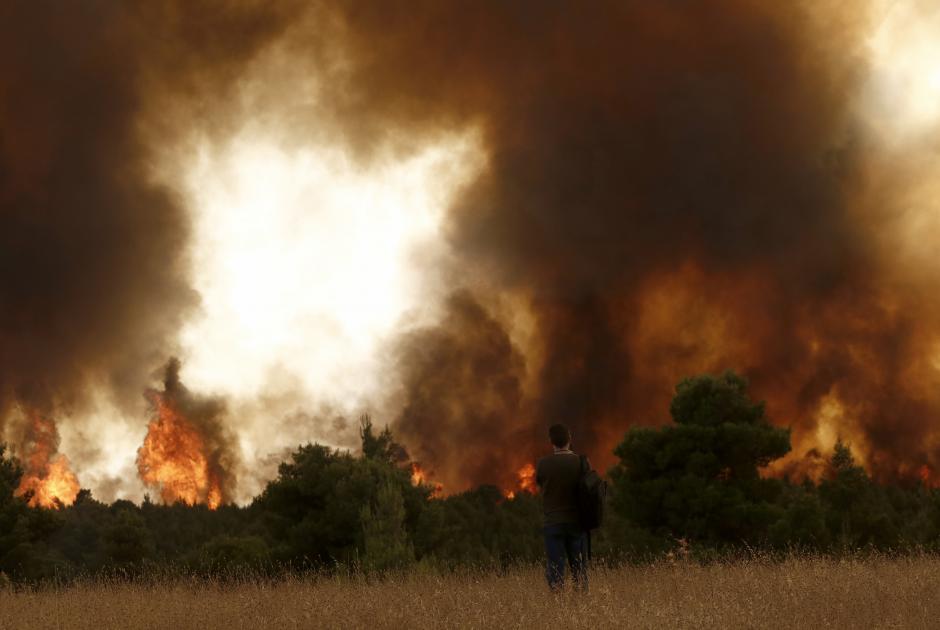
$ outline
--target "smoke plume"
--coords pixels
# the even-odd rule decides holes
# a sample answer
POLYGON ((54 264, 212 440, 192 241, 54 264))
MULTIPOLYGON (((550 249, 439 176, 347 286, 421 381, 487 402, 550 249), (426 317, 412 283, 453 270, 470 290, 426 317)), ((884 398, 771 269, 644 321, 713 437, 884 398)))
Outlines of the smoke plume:
POLYGON ((213 99, 224 99, 230 83, 253 54, 282 28, 290 3, 270 9, 259 4, 219 2, 63 3, 12 0, 0 7, 0 435, 15 406, 81 412, 98 393, 113 398, 119 406, 140 411, 139 398, 154 367, 166 361, 184 318, 198 302, 185 274, 189 219, 174 192, 151 179, 153 147, 143 141, 143 129, 163 129, 165 141, 179 124, 172 118, 184 110, 191 117, 203 116, 213 99), (171 100, 178 108, 155 111, 153 103, 171 100))
MULTIPOLYGON (((795 453, 815 461, 841 435, 880 479, 916 478, 923 465, 940 471, 938 357, 940 334, 935 262, 910 254, 937 234, 910 231, 902 187, 932 175, 912 159, 892 160, 880 149, 859 113, 870 19, 857 4, 745 0, 548 2, 448 1, 308 3, 202 2, 50 4, 14 1, 0 7, 0 427, 15 406, 70 411, 87 406, 94 392, 106 391, 125 409, 135 409, 153 370, 175 352, 179 329, 199 303, 187 277, 191 224, 179 195, 152 175, 159 153, 196 128, 220 138, 256 113, 232 95, 242 88, 273 113, 264 121, 299 145, 312 135, 342 144, 362 163, 394 146, 405 153, 455 128, 480 131, 486 167, 447 211, 443 234, 452 256, 444 273, 452 290, 436 323, 406 328, 389 347, 395 431, 424 469, 449 492, 483 482, 520 486, 520 472, 543 448, 546 427, 557 420, 571 425, 577 449, 588 452, 600 468, 611 463, 611 448, 630 425, 664 423, 673 384, 685 374, 734 368, 745 374, 777 423, 794 427, 795 453), (261 53, 276 46, 270 80, 246 81, 261 53), (290 83, 315 74, 314 96, 290 83)), ((226 414, 184 390, 171 363, 163 394, 211 443, 206 467, 218 477, 219 500, 228 500, 233 480, 226 414)), ((207 489, 194 500, 211 502, 207 489)))
POLYGON ((873 471, 883 477, 909 476, 920 463, 936 464, 934 419, 940 411, 936 390, 936 300, 923 292, 923 276, 899 271, 890 244, 894 171, 872 148, 856 112, 867 20, 831 3, 734 2, 343 3, 340 20, 344 52, 351 61, 339 75, 337 95, 354 140, 366 148, 383 135, 429 133, 449 125, 478 124, 484 135, 489 167, 450 210, 446 234, 458 260, 452 280, 459 290, 439 326, 408 333, 399 352, 406 400, 396 425, 408 444, 446 480, 510 481, 514 470, 543 447, 545 427, 559 420, 572 426, 576 445, 609 464, 611 447, 630 425, 664 422, 672 385, 685 374, 733 367, 746 373, 778 423, 793 426, 798 453, 827 431, 853 442, 873 471), (533 333, 515 347, 513 313, 499 318, 483 306, 508 299, 529 315, 533 333))

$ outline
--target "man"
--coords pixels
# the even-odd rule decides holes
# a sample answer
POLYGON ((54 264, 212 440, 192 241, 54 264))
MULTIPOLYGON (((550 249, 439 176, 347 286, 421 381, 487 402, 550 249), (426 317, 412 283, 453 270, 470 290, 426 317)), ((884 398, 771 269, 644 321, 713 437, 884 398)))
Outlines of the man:
POLYGON ((567 427, 561 424, 555 424, 549 428, 549 435, 553 448, 553 453, 539 460, 536 469, 536 482, 540 488, 543 499, 544 519, 544 535, 547 558, 546 575, 549 587, 556 592, 563 587, 565 579, 565 564, 567 559, 576 588, 587 590, 587 536, 580 523, 577 495, 577 488, 581 472, 580 457, 570 450, 571 435, 567 427))

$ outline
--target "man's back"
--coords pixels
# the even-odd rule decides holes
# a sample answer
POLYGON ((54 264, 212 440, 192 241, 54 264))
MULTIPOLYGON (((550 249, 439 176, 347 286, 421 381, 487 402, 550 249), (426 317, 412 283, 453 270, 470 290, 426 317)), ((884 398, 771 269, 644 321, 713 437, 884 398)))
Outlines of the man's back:
POLYGON ((579 520, 577 500, 577 486, 580 476, 580 457, 568 449, 554 451, 556 452, 539 460, 536 470, 536 481, 542 491, 544 510, 544 525, 551 525, 563 523, 577 524, 579 520))

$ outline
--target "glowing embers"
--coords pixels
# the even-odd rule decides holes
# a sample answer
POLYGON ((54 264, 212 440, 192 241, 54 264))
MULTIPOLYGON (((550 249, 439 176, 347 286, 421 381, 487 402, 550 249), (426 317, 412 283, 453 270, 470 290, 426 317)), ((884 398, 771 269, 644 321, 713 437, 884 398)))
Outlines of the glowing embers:
POLYGON ((924 464, 918 470, 918 476, 923 484, 927 486, 931 486, 931 470, 928 465, 924 464))
POLYGON ((22 460, 25 470, 15 494, 17 496, 29 496, 28 504, 33 507, 58 508, 64 505, 71 505, 75 500, 80 488, 77 478, 72 471, 67 456, 57 452, 59 440, 58 432, 53 421, 42 417, 37 411, 32 411, 22 460))
POLYGON ((537 490, 535 479, 535 469, 534 465, 530 463, 526 463, 516 471, 517 481, 517 485, 515 489, 505 490, 503 495, 508 499, 513 499, 518 492, 523 492, 535 494, 537 490))
POLYGON ((207 454, 206 442, 197 427, 182 414, 165 394, 153 391, 148 394, 157 414, 148 425, 148 431, 143 444, 138 451, 137 464, 140 477, 145 484, 159 489, 162 500, 169 504, 181 501, 189 505, 204 503, 211 509, 216 509, 222 501, 222 481, 214 472, 207 454))
POLYGON ((935 474, 932 468, 927 464, 922 464, 917 470, 917 476, 925 488, 936 488, 940 487, 940 480, 935 474))
POLYGON ((430 481, 427 474, 417 462, 411 462, 411 482, 413 486, 425 486, 431 488, 431 497, 437 497, 441 495, 443 491, 443 486, 441 483, 430 481))

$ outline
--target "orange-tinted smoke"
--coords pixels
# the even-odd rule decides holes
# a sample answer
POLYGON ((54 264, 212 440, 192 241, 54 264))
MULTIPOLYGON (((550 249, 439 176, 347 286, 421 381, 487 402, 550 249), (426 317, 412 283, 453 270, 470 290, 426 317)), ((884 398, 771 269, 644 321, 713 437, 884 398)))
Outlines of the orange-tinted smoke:
POLYGON ((685 375, 734 368, 750 378, 755 397, 766 398, 772 422, 793 427, 795 456, 829 450, 837 437, 845 438, 877 477, 916 479, 919 464, 938 465, 940 382, 935 358, 940 340, 940 305, 935 276, 903 265, 903 249, 891 241, 902 209, 897 166, 876 153, 857 117, 868 20, 857 4, 707 0, 695 2, 426 2, 402 4, 354 1, 335 6, 344 63, 332 78, 338 119, 358 147, 373 146, 377 138, 428 137, 452 126, 475 125, 488 153, 487 168, 449 210, 445 233, 457 259, 452 279, 456 290, 439 324, 404 334, 395 356, 405 403, 393 428, 416 458, 435 468, 450 492, 484 482, 511 488, 517 468, 548 449, 547 426, 560 421, 572 427, 574 450, 587 451, 601 470, 612 462, 611 450, 631 425, 666 423, 674 384, 685 375))
POLYGON ((447 300, 442 325, 412 331, 398 340, 399 364, 407 395, 406 406, 395 428, 396 439, 403 439, 418 460, 432 462, 438 480, 448 492, 459 492, 469 487, 468 480, 487 480, 500 486, 514 485, 512 461, 507 461, 505 434, 520 422, 522 395, 519 374, 523 368, 523 360, 498 322, 487 314, 467 292, 456 292, 447 300), (495 441, 486 448, 479 448, 489 434, 495 441))
POLYGON ((230 2, 226 0, 56 4, 16 0, 0 3, 0 302, 0 435, 18 406, 54 407, 61 402, 78 419, 103 389, 125 408, 134 408, 153 368, 162 361, 185 316, 197 301, 187 278, 186 254, 191 219, 175 191, 157 182, 152 171, 157 147, 142 136, 145 129, 167 143, 187 134, 200 115, 221 126, 227 119, 210 104, 224 101, 240 70, 289 23, 295 3, 230 2))
POLYGON ((934 269, 914 270, 899 263, 904 250, 890 240, 893 224, 906 211, 897 194, 895 166, 873 153, 855 118, 868 23, 858 2, 739 0, 636 2, 424 0, 402 3, 361 0, 315 5, 316 19, 297 21, 293 2, 72 3, 55 11, 17 0, 0 7, 0 267, 0 424, 13 401, 36 401, 36 387, 75 404, 100 382, 134 396, 195 301, 184 274, 189 220, 175 195, 150 177, 153 148, 141 139, 143 128, 165 141, 198 119, 215 132, 235 125, 214 104, 225 101, 258 51, 287 32, 291 62, 317 64, 317 115, 336 122, 334 133, 364 154, 388 140, 410 146, 456 127, 477 126, 487 153, 487 168, 448 211, 443 232, 455 256, 452 295, 438 325, 405 332, 391 357, 404 402, 393 427, 416 459, 427 464, 451 492, 485 482, 512 487, 518 467, 548 448, 545 427, 559 420, 572 426, 575 450, 587 451, 600 470, 612 461, 611 448, 630 425, 663 423, 674 383, 687 374, 735 368, 747 375, 776 423, 794 426, 795 454, 827 450, 837 436, 853 444, 868 468, 883 478, 916 477, 918 465, 940 466, 939 436, 931 421, 940 414, 935 358, 940 329, 934 269))
POLYGON ((30 412, 22 461, 24 472, 19 485, 15 492, 16 496, 29 496, 28 504, 32 507, 55 508, 70 505, 74 502, 80 489, 78 479, 71 469, 68 458, 64 454, 58 453, 59 437, 54 421, 35 411, 30 412))
POLYGON ((182 502, 188 505, 205 504, 212 510, 230 499, 235 480, 231 450, 220 422, 225 408, 218 401, 197 398, 179 382, 179 363, 174 360, 167 364, 163 392, 149 391, 148 395, 154 410, 143 445, 137 451, 137 467, 141 479, 147 486, 157 489, 164 503, 170 504, 182 502))

